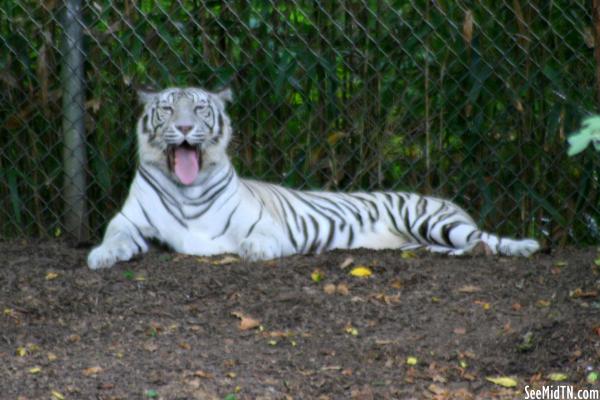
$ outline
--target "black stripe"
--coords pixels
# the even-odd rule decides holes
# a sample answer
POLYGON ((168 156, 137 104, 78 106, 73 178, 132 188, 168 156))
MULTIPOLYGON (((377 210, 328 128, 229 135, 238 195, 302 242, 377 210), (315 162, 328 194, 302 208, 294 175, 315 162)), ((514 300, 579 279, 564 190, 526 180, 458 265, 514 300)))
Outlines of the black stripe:
POLYGON ((332 218, 329 222, 330 226, 328 237, 326 242, 323 248, 323 250, 328 250, 335 236, 335 231, 336 225, 335 227, 335 222, 332 218))
POLYGON ((163 197, 163 192, 149 180, 148 179, 145 174, 141 171, 141 167, 139 170, 140 171, 140 175, 156 193, 158 196, 166 211, 182 226, 186 228, 187 228, 187 224, 178 216, 174 214, 170 207, 165 201, 163 197))
POLYGON ((354 239, 354 233, 353 226, 351 225, 349 225, 349 234, 347 243, 347 247, 350 248, 353 243, 354 239))
POLYGON ((211 238, 213 240, 219 237, 224 235, 229 228, 232 218, 234 214, 237 210, 240 204, 241 200, 240 201, 234 208, 230 214, 228 218, 225 226, 222 232, 219 234, 211 238))
POLYGON ((136 197, 136 202, 137 202, 141 210, 149 225, 157 231, 158 231, 157 227, 153 223, 148 215, 142 205, 136 197))
POLYGON ((479 229, 475 228, 471 233, 470 232, 466 239, 466 242, 469 243, 474 234, 479 234, 477 238, 478 240, 481 236, 481 231, 479 229))
POLYGON ((453 243, 450 238, 450 234, 451 230, 458 226, 463 224, 463 222, 457 221, 445 225, 442 229, 442 237, 445 242, 452 247, 456 247, 453 243))
POLYGON ((309 218, 310 218, 314 228, 315 228, 315 236, 313 242, 310 247, 308 252, 310 253, 314 253, 318 248, 320 244, 319 237, 319 225, 315 218, 311 215, 309 213, 309 218))
POLYGON ((302 247, 302 253, 305 253, 307 244, 308 244, 308 234, 306 221, 304 217, 305 216, 300 216, 300 220, 302 225, 302 233, 304 240, 302 247))
POLYGON ((248 238, 252 232, 259 221, 261 220, 264 208, 262 204, 261 205, 261 206, 258 218, 257 219, 251 226, 248 231, 245 237, 246 238, 248 238))

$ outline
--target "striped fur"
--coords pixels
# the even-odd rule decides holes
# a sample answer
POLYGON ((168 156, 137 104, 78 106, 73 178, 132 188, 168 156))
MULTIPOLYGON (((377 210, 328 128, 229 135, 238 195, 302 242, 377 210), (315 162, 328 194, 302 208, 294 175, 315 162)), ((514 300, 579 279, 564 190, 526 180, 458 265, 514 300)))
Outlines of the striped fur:
POLYGON ((318 253, 332 249, 365 248, 380 249, 387 248, 410 249, 424 247, 431 251, 455 255, 466 254, 481 242, 494 254, 528 256, 538 250, 539 244, 533 239, 518 240, 503 238, 480 230, 468 214, 450 201, 403 192, 341 193, 293 190, 272 184, 239 178, 226 153, 231 136, 230 120, 225 111, 225 103, 231 99, 230 92, 213 93, 197 88, 170 88, 158 93, 140 93, 145 109, 137 124, 139 165, 124 206, 109 224, 102 243, 88 255, 88 266, 93 269, 111 266, 148 250, 148 239, 156 239, 167 244, 177 252, 195 255, 214 255, 224 253, 235 253, 249 260, 261 260, 301 253, 318 253), (184 184, 174 171, 172 157, 173 149, 183 145, 198 152, 199 170, 192 183, 184 184))

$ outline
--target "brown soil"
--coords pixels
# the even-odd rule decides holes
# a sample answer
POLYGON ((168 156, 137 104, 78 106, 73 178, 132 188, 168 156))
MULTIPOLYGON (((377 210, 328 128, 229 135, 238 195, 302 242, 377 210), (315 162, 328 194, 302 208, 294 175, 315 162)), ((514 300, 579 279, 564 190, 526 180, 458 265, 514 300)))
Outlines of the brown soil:
POLYGON ((488 257, 451 258, 423 253, 410 257, 395 251, 339 251, 317 256, 295 256, 271 262, 250 264, 219 258, 204 259, 155 250, 140 259, 97 272, 85 267, 86 249, 75 249, 61 242, 0 241, 2 273, 0 283, 0 399, 152 399, 319 399, 524 398, 524 386, 550 384, 548 374, 558 372, 569 375, 566 382, 582 388, 594 386, 585 382, 590 370, 600 371, 600 283, 596 249, 565 249, 524 259, 488 257), (504 388, 485 380, 491 376, 511 376, 519 382, 517 388, 504 388), (348 274, 357 265, 370 266, 374 275, 363 279, 348 274), (240 329, 241 316, 255 319, 259 324, 249 329, 240 329), (310 275, 318 268, 323 279, 316 283, 310 275), (340 267, 349 256, 355 260, 346 269, 340 267))

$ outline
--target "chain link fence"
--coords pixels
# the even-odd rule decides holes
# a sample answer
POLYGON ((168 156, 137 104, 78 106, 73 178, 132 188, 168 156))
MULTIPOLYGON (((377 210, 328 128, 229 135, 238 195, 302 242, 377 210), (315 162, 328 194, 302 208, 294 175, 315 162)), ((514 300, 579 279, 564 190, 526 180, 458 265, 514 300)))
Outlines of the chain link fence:
POLYGON ((551 244, 597 243, 599 210, 598 155, 591 150, 572 159, 566 157, 565 136, 579 127, 580 119, 598 108, 598 88, 594 33, 600 24, 594 21, 592 1, 548 0, 473 1, 361 0, 319 1, 259 1, 145 0, 95 1, 67 0, 0 0, 0 237, 57 236, 73 231, 73 220, 80 228, 75 234, 80 239, 96 239, 123 202, 136 164, 134 125, 139 112, 134 86, 196 85, 211 89, 232 86, 236 99, 229 109, 236 133, 231 153, 240 174, 301 188, 410 190, 451 198, 469 210, 485 228, 511 235, 533 235, 551 244), (76 177, 64 171, 80 167, 76 177), (69 142, 69 132, 81 141, 69 142))

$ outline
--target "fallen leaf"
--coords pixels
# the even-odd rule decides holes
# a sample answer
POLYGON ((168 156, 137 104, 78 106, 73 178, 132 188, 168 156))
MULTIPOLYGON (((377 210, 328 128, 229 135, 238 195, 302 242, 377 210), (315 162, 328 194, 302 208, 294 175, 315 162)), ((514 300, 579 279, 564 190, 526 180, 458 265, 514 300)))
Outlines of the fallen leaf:
POLYGON ((406 360, 406 364, 409 365, 413 366, 417 364, 418 363, 418 359, 417 358, 413 356, 408 356, 406 360))
POLYGON ((340 265, 340 269, 344 269, 348 267, 354 262, 354 258, 352 257, 347 257, 340 265))
POLYGON ((239 262, 240 261, 239 258, 232 256, 226 256, 218 260, 212 261, 211 262, 212 265, 226 265, 239 262))
POLYGON ((393 281, 392 281, 390 285, 393 288, 397 289, 401 289, 403 286, 403 284, 401 280, 397 279, 393 281))
POLYGON ((566 266, 569 264, 565 261, 559 261, 555 262, 554 266, 557 267, 561 268, 566 266))
MULTIPOLYGON (((153 342, 148 342, 143 345, 143 347, 146 351, 151 352, 156 352, 154 351, 158 350, 158 345, 152 341, 153 342)), ((118 353, 117 354, 118 356, 118 353)))
POLYGON ((519 303, 513 303, 511 307, 514 311, 520 311, 522 309, 522 305, 519 303))
POLYGON ((150 398, 154 398, 158 397, 158 395, 157 391, 153 389, 148 389, 150 390, 146 390, 145 395, 146 397, 150 398))
POLYGON ((480 292, 481 290, 481 288, 477 286, 471 285, 465 285, 458 289, 458 292, 463 293, 473 293, 480 292))
POLYGON ((458 328, 454 328, 453 332, 458 335, 462 335, 466 334, 466 328, 462 327, 456 327, 458 328))
POLYGON ((600 375, 599 373, 595 371, 592 371, 588 373, 586 377, 586 381, 591 384, 593 384, 597 382, 600 377, 600 375))
POLYGON ((323 288, 324 292, 329 295, 335 294, 336 290, 336 285, 334 284, 328 283, 330 284, 326 284, 323 288))
POLYGON ((58 357, 53 353, 48 351, 47 356, 48 361, 52 362, 53 361, 57 360, 58 357))
POLYGON ((18 346, 15 352, 17 356, 22 357, 26 356, 27 354, 27 349, 25 347, 21 346, 18 346))
POLYGON ((587 291, 583 291, 581 288, 577 288, 569 292, 569 296, 572 298, 594 298, 598 296, 598 292, 594 290, 587 291))
POLYGON ((432 384, 430 384, 427 389, 436 395, 440 396, 444 396, 448 394, 448 390, 445 389, 438 385, 432 384))
POLYGON ((185 342, 181 342, 177 345, 182 349, 187 350, 191 350, 191 345, 189 343, 185 342))
POLYGON ((260 326, 260 321, 250 317, 246 315, 241 312, 236 311, 231 313, 234 316, 240 319, 239 329, 243 331, 246 330, 254 329, 260 326))
POLYGON ((46 280, 52 280, 56 279, 59 275, 58 273, 54 272, 48 272, 46 275, 46 280))
POLYGON ((517 380, 511 377, 503 376, 498 376, 496 377, 486 377, 485 379, 488 381, 500 386, 505 387, 516 387, 517 385, 517 380))
POLYGON ((65 397, 59 392, 55 390, 53 390, 52 389, 51 394, 53 398, 53 399, 60 400, 65 400, 65 397))
POLYGON ((358 330, 354 327, 351 325, 347 325, 345 328, 345 332, 353 336, 358 336, 358 330))
POLYGON ((349 294, 349 290, 347 285, 343 283, 339 284, 338 284, 336 288, 337 293, 344 296, 349 294))
POLYGON ((543 308, 549 307, 551 303, 549 300, 547 300, 541 299, 537 301, 536 304, 538 307, 543 308))
POLYGON ((372 275, 372 270, 367 267, 361 265, 354 268, 350 271, 350 275, 357 277, 367 277, 372 275))
POLYGON ((102 372, 103 372, 103 368, 99 366, 93 366, 95 367, 90 367, 83 370, 83 374, 86 376, 90 376, 98 374, 102 372))
POLYGON ((563 373, 552 373, 548 374, 547 378, 552 381, 564 381, 568 379, 568 375, 563 373))
POLYGON ((401 258, 404 259, 412 259, 416 257, 416 253, 412 251, 402 251, 401 254, 401 258))
POLYGON ((212 379, 214 376, 211 374, 207 372, 200 370, 196 370, 193 375, 197 377, 208 379, 212 379))
POLYGON ((490 310, 491 308, 491 304, 482 300, 475 300, 474 303, 480 305, 486 311, 490 310))
POLYGON ((41 367, 37 366, 35 367, 33 367, 28 370, 28 372, 32 374, 36 374, 42 371, 41 367))
POLYGON ((311 274, 311 278, 314 282, 318 283, 324 279, 324 275, 322 271, 319 269, 315 269, 311 274))

